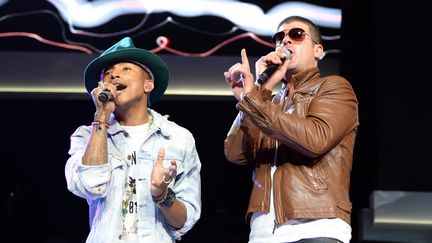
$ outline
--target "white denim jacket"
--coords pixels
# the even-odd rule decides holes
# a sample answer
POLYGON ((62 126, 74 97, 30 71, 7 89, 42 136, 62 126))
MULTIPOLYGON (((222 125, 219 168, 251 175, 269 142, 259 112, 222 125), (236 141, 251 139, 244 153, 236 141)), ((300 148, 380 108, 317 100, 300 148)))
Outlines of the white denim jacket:
MULTIPOLYGON (((168 120, 167 116, 163 116, 149 108, 153 120, 141 149, 137 154, 138 173, 136 183, 137 206, 138 218, 137 233, 139 242, 174 242, 192 228, 201 216, 201 181, 200 177, 201 163, 195 145, 195 141, 192 134, 186 129, 168 120), (177 164, 177 177, 168 185, 175 193, 178 200, 182 201, 187 209, 187 219, 182 229, 175 229, 168 225, 161 211, 153 202, 150 192, 151 174, 160 147, 165 147, 164 165, 169 165, 171 160, 175 160, 177 164)), ((125 153, 129 134, 119 125, 112 114, 110 121, 111 126, 108 131, 108 163, 100 166, 90 166, 82 165, 82 158, 92 131, 92 126, 80 126, 71 137, 70 156, 65 167, 65 174, 68 190, 74 194, 87 200, 89 208, 90 232, 86 242, 110 243, 115 242, 126 242, 118 239, 122 229, 122 200, 128 162, 128 157, 125 153)))

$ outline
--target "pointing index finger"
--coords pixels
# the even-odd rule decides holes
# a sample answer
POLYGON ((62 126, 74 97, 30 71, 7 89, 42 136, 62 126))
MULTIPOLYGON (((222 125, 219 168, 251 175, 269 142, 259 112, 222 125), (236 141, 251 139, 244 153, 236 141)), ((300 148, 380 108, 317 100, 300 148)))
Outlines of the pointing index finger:
POLYGON ((241 51, 241 56, 242 64, 247 66, 249 69, 249 66, 250 68, 248 59, 247 55, 246 50, 243 48, 241 51))
POLYGON ((163 164, 161 163, 163 163, 164 155, 165 151, 164 148, 160 148, 158 154, 157 159, 157 163, 163 164))

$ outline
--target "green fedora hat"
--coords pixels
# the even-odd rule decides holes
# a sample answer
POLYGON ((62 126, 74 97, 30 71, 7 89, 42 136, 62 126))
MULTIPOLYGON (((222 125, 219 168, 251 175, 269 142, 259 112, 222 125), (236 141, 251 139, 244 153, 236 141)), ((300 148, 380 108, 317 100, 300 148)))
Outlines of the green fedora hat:
POLYGON ((109 65, 124 61, 132 61, 137 62, 147 67, 152 72, 154 79, 154 88, 150 95, 150 104, 154 104, 164 93, 168 85, 169 77, 169 71, 165 62, 157 55, 143 49, 135 47, 130 37, 125 37, 111 47, 106 50, 86 66, 84 73, 84 79, 86 90, 90 94, 93 89, 98 86, 100 79, 102 70, 109 65))

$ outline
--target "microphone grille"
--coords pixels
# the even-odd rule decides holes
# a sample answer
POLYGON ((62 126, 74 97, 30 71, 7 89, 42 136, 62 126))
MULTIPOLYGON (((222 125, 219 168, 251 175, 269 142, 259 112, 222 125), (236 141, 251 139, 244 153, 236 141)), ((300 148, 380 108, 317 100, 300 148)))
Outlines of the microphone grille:
POLYGON ((105 92, 101 92, 98 96, 98 100, 101 102, 107 102, 109 99, 109 93, 105 92))

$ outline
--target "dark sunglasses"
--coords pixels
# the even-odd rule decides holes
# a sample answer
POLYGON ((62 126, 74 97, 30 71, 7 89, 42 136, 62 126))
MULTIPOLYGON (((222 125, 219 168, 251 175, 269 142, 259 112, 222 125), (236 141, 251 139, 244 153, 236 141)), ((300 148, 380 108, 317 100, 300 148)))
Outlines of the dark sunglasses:
POLYGON ((300 28, 293 28, 288 31, 289 32, 281 31, 274 34, 271 40, 272 43, 276 46, 282 43, 282 42, 286 35, 287 36, 295 43, 300 43, 304 40, 306 35, 308 35, 315 44, 317 44, 308 33, 304 30, 300 28))

